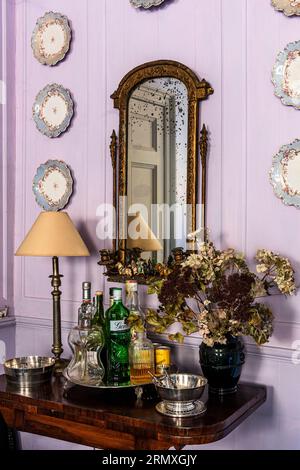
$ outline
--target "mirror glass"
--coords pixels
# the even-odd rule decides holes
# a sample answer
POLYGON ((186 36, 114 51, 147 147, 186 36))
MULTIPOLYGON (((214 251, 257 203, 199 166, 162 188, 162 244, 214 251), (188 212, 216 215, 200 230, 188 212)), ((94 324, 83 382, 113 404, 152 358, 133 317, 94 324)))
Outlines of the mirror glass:
POLYGON ((140 245, 135 235, 131 233, 130 226, 138 231, 144 230, 139 237, 149 239, 149 233, 153 233, 152 240, 144 240, 141 256, 146 259, 151 258, 155 261, 160 262, 167 261, 173 247, 186 247, 186 235, 187 165, 188 133, 188 95, 186 85, 174 77, 166 77, 147 80, 137 86, 130 95, 128 107, 128 130, 127 141, 128 149, 127 184, 128 210, 129 218, 127 247, 133 248, 140 245), (133 221, 139 220, 138 227, 133 221))

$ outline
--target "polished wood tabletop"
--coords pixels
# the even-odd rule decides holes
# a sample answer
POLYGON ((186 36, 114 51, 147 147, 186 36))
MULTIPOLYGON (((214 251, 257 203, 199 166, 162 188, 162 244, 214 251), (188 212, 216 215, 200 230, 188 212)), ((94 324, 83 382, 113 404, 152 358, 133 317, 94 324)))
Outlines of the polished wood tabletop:
POLYGON ((138 399, 134 389, 97 390, 78 386, 74 386, 68 389, 64 378, 54 378, 51 383, 28 390, 22 390, 8 384, 3 374, 0 378, 0 412, 9 427, 22 431, 51 437, 102 449, 113 449, 130 450, 134 449, 163 450, 173 446, 178 449, 182 448, 186 445, 199 445, 216 441, 226 436, 259 407, 266 399, 266 386, 240 382, 237 393, 221 397, 210 395, 205 391, 202 400, 206 403, 207 411, 201 416, 190 418, 171 418, 158 413, 154 407, 159 400, 152 385, 145 387, 143 397, 138 399))

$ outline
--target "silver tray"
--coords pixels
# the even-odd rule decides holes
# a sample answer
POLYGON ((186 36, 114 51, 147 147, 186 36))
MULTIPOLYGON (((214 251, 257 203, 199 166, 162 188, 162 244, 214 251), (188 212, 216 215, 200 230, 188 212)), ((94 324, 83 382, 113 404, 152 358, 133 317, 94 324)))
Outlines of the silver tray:
POLYGON ((116 386, 108 385, 102 384, 104 385, 97 385, 89 384, 70 378, 67 372, 67 370, 63 370, 63 375, 66 379, 66 380, 74 385, 76 385, 89 388, 102 390, 113 389, 135 388, 143 387, 143 386, 152 384, 152 380, 149 380, 149 382, 140 384, 132 384, 116 386))

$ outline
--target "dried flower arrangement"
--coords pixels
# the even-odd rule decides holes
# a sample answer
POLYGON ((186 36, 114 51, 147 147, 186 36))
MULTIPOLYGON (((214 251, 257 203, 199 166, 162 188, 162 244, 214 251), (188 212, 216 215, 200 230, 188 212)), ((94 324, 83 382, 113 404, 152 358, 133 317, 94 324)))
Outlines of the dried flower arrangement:
MULTIPOLYGON (((228 336, 251 336, 259 346, 267 342, 273 331, 273 315, 269 307, 257 300, 273 293, 272 287, 284 295, 293 295, 296 291, 293 267, 288 259, 267 250, 259 250, 256 255, 256 269, 257 273, 251 272, 243 254, 238 253, 232 249, 221 251, 217 250, 212 242, 206 242, 201 245, 197 254, 191 254, 179 265, 175 265, 171 273, 164 279, 154 281, 150 286, 148 292, 157 294, 160 304, 159 310, 149 310, 146 317, 148 325, 157 333, 164 333, 170 325, 179 321, 186 336, 199 331, 205 344, 212 347, 215 343, 226 344, 228 336)), ((180 332, 168 336, 171 340, 183 342, 184 336, 180 332)))

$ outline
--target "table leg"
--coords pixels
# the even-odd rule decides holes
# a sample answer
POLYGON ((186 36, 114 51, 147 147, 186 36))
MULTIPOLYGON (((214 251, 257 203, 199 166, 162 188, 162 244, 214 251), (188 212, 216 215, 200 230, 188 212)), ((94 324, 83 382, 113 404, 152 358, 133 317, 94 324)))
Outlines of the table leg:
POLYGON ((5 450, 9 451, 20 450, 20 442, 18 433, 15 429, 9 428, 6 424, 6 423, 1 414, 0 415, 0 450, 5 450))

